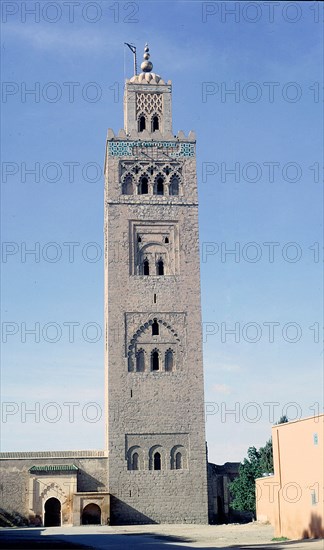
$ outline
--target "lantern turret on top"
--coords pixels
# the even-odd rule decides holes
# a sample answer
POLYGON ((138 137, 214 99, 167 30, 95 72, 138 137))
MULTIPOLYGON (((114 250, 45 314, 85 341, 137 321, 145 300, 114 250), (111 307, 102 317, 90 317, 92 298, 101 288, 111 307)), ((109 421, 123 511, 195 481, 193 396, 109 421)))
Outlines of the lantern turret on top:
POLYGON ((125 84, 124 103, 124 128, 126 133, 131 137, 136 137, 140 139, 158 139, 165 138, 169 139, 173 137, 172 130, 171 91, 171 81, 166 82, 157 74, 152 71, 153 65, 150 59, 149 47, 146 43, 144 50, 143 61, 141 64, 141 73, 127 80, 125 84))

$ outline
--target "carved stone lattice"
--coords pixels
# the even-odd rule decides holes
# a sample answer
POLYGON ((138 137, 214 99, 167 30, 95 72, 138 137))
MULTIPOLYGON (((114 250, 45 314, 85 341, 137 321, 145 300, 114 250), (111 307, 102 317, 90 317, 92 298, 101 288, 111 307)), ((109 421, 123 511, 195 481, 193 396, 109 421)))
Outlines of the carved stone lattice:
POLYGON ((162 114, 162 94, 154 93, 136 93, 136 108, 137 114, 141 112, 148 114, 155 113, 162 114))

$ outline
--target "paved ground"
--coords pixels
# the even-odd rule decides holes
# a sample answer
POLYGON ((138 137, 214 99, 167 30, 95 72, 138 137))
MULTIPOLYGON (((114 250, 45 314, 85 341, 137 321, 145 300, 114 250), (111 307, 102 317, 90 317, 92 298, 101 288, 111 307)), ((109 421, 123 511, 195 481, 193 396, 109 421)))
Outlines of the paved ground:
POLYGON ((257 550, 266 549, 270 546, 269 550, 290 550, 323 550, 323 540, 295 541, 280 542, 271 540, 273 536, 273 527, 256 522, 244 525, 203 526, 191 525, 177 525, 109 527, 89 526, 65 528, 46 528, 12 529, 4 528, 0 529, 0 548, 4 550, 28 549, 32 550, 55 549, 65 550, 72 549, 120 550, 124 549, 145 550, 170 550, 195 548, 200 550, 230 548, 237 550, 257 550))

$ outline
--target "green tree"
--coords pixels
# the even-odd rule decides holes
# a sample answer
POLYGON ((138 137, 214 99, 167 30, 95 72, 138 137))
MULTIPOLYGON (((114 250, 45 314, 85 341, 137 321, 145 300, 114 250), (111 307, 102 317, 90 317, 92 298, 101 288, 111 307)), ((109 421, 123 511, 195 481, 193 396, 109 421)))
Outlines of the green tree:
POLYGON ((249 447, 247 454, 249 457, 244 459, 239 468, 239 475, 235 480, 231 482, 229 487, 233 498, 230 506, 235 510, 255 512, 255 479, 262 476, 261 453, 254 447, 249 447))
MULTIPOLYGON (((229 487, 232 497, 232 501, 230 505, 234 510, 247 511, 253 512, 255 514, 256 509, 255 494, 255 479, 265 474, 270 474, 274 472, 273 459, 272 439, 269 439, 264 446, 258 450, 254 447, 249 447, 247 454, 248 458, 244 459, 239 468, 239 474, 237 478, 230 483, 229 487)), ((282 416, 276 424, 288 422, 288 418, 286 416, 282 416)))
POLYGON ((270 438, 267 442, 265 446, 260 448, 259 450, 260 456, 260 463, 261 469, 263 474, 268 473, 272 473, 274 472, 273 461, 273 454, 272 439, 270 438))
POLYGON ((279 421, 274 424, 277 425, 284 423, 289 422, 289 420, 287 416, 285 415, 284 415, 280 417, 279 421))

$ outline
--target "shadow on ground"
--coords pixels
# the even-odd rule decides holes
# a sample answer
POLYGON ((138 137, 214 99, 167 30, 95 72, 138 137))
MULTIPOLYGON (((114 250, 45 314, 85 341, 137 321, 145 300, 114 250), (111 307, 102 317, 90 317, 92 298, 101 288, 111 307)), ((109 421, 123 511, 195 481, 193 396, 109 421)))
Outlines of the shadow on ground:
POLYGON ((139 533, 119 534, 111 533, 87 533, 86 528, 84 533, 64 535, 49 534, 42 536, 43 529, 28 528, 30 529, 4 529, 0 530, 0 550, 45 550, 49 549, 58 550, 104 550, 110 548, 116 550, 130 549, 161 550, 175 550, 175 545, 180 544, 179 548, 185 550, 189 550, 193 548, 197 550, 209 550, 216 549, 220 550, 223 548, 235 550, 260 550, 270 548, 273 550, 284 550, 285 547, 295 545, 298 549, 301 543, 306 546, 311 550, 312 544, 317 540, 274 542, 255 544, 230 544, 226 545, 215 536, 215 546, 211 545, 212 541, 207 545, 191 546, 192 542, 197 544, 198 541, 187 537, 149 533, 145 532, 139 533))

